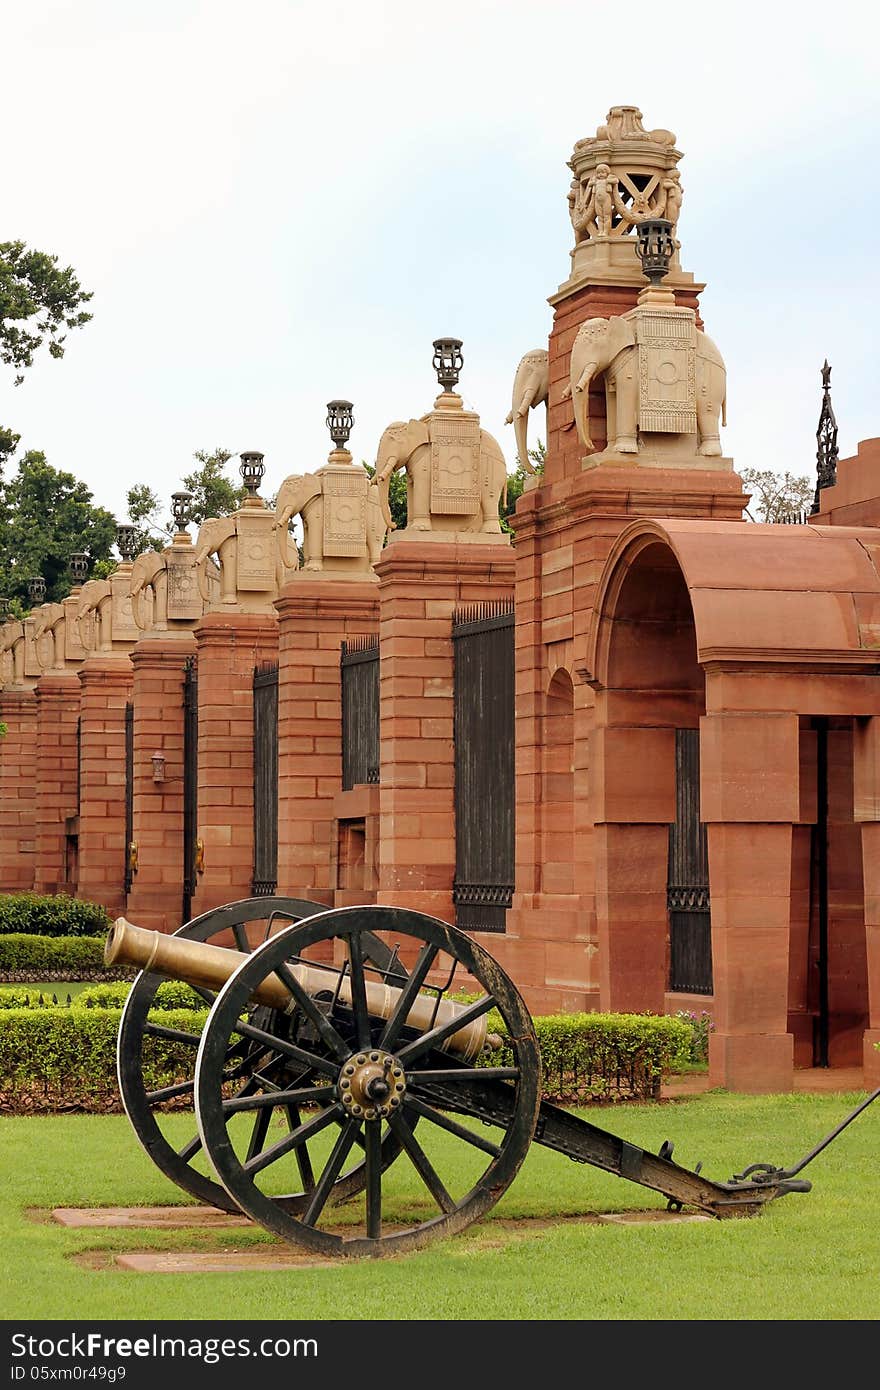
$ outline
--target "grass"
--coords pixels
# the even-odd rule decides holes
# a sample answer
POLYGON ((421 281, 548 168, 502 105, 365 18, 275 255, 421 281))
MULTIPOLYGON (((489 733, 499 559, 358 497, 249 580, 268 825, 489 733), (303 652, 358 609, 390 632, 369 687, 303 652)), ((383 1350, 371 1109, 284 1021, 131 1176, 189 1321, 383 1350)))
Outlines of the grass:
MULTIPOLYGON (((880 1188, 876 1163, 880 1104, 857 1119, 811 1166, 812 1193, 787 1195, 752 1220, 632 1226, 564 1224, 554 1218, 586 1212, 663 1207, 660 1196, 533 1144, 518 1177, 489 1215, 462 1233, 409 1256, 279 1272, 148 1275, 108 1268, 90 1269, 69 1258, 87 1251, 228 1249, 272 1241, 262 1229, 164 1231, 68 1229, 33 1214, 57 1206, 173 1204, 189 1200, 151 1164, 123 1116, 3 1118, 4 1183, 0 1199, 6 1287, 1 1292, 4 1319, 288 1319, 357 1320, 365 1307, 382 1308, 382 1317, 411 1320, 872 1320, 880 1316, 880 1188), (499 1218, 540 1217, 547 1225, 510 1231, 499 1218)), ((689 1168, 702 1158, 706 1176, 722 1180, 755 1160, 789 1164, 802 1156, 864 1096, 821 1093, 752 1098, 716 1091, 682 1102, 592 1108, 589 1119, 654 1152, 667 1137, 675 1141, 675 1159, 689 1168)), ((399 1186, 398 1209, 421 1200, 419 1185, 395 1165, 386 1181, 399 1186)), ((445 1175, 459 1163, 461 1144, 439 1136, 445 1175)), ((194 1127, 191 1114, 169 1117, 183 1143, 194 1127)))

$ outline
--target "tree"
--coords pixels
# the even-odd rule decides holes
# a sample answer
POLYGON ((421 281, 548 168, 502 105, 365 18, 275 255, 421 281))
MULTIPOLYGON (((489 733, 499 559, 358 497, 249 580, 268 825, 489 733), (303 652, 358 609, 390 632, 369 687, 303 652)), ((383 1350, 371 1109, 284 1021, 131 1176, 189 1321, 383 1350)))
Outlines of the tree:
MULTIPOLYGON (((395 529, 402 529, 406 527, 407 521, 407 491, 405 470, 396 470, 389 476, 389 484, 388 497, 389 509, 395 529)), ((362 465, 371 479, 375 474, 375 467, 362 459, 362 465)))
MULTIPOLYGON (((183 477, 181 489, 191 492, 193 499, 189 512, 189 521, 198 525, 208 516, 226 516, 238 509, 248 491, 243 485, 237 486, 225 475, 224 468, 234 454, 223 448, 216 448, 212 453, 199 449, 193 456, 202 466, 183 477)), ((162 520, 163 504, 157 493, 146 484, 137 484, 127 491, 126 500, 130 521, 137 529, 137 554, 152 549, 160 552, 172 539, 177 529, 172 518, 162 520)))
MULTIPOLYGON (((508 475, 506 505, 502 497, 501 516, 502 529, 512 535, 515 530, 511 520, 515 514, 516 503, 524 489, 526 478, 530 475, 517 455, 514 472, 508 475)), ((546 448, 544 442, 539 439, 535 447, 527 452, 536 474, 543 474, 546 457, 546 448)))
MULTIPOLYGON (((50 357, 57 359, 64 355, 67 331, 83 326, 93 316, 81 307, 92 299, 92 293, 84 291, 71 267, 59 268, 57 256, 28 249, 23 241, 0 242, 0 362, 13 368, 16 373, 14 385, 22 384, 24 371, 32 366, 35 354, 46 342, 50 357)), ((0 426, 0 467, 11 458, 19 441, 19 436, 0 426)))
POLYGON ((804 513, 808 513, 814 497, 814 485, 807 476, 795 476, 787 471, 781 475, 769 470, 744 469, 738 470, 746 490, 751 493, 750 505, 746 510, 746 517, 753 521, 768 523, 798 520, 804 513))
POLYGON ((46 601, 59 601, 73 586, 68 563, 73 552, 87 552, 93 561, 107 559, 116 534, 116 521, 108 511, 93 504, 91 491, 71 474, 54 469, 41 452, 32 450, 23 455, 16 474, 0 491, 0 593, 9 598, 13 612, 20 616, 31 607, 27 584, 34 575, 41 574, 46 582, 46 601))

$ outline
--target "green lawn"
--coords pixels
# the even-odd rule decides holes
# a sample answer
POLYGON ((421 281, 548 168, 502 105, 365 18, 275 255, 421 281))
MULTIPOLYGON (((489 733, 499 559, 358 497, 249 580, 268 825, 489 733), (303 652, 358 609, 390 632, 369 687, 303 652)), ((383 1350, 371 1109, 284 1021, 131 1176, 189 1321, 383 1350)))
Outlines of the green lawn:
MULTIPOLYGON (((392 1319, 692 1320, 876 1319, 880 1314, 880 1180, 877 1167, 880 1102, 855 1121, 808 1169, 815 1190, 779 1199, 754 1220, 629 1226, 553 1224, 558 1215, 664 1206, 658 1195, 533 1145, 522 1171, 491 1214, 465 1232, 415 1254, 385 1260, 275 1273, 142 1274, 109 1268, 89 1269, 69 1258, 81 1251, 226 1248, 270 1240, 260 1228, 222 1231, 73 1230, 35 1219, 33 1210, 59 1206, 174 1203, 186 1198, 151 1165, 123 1116, 3 1118, 2 1225, 6 1287, 2 1291, 3 1318, 58 1319, 357 1319, 367 1306, 392 1319), (550 1224, 516 1233, 498 1226, 497 1218, 541 1217, 550 1224)), ((675 1159, 689 1168, 702 1158, 706 1176, 722 1180, 752 1161, 789 1164, 803 1155, 861 1099, 862 1095, 735 1096, 716 1091, 685 1102, 591 1109, 588 1118, 653 1151, 668 1137, 676 1142, 675 1159)), ((395 1166, 387 1179, 400 1182, 400 1204, 410 1203, 419 1191, 395 1166)), ((183 1143, 194 1126, 191 1114, 174 1116, 183 1143)), ((460 1144, 453 1140, 447 1161, 455 1163, 460 1144)))

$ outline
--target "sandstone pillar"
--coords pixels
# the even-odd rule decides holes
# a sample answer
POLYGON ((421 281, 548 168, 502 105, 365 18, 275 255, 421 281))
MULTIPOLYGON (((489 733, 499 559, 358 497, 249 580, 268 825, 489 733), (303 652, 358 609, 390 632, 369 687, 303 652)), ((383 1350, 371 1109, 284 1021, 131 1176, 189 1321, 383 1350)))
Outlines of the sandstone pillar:
POLYGON ((278 893, 333 905, 335 883, 330 881, 337 856, 333 841, 335 822, 335 799, 342 790, 340 643, 351 636, 374 633, 377 625, 377 587, 373 579, 336 581, 317 576, 312 580, 304 572, 285 585, 276 604, 279 617, 278 796, 278 893))
POLYGON ((254 833, 253 679, 255 665, 276 659, 278 651, 278 620, 275 616, 219 609, 206 614, 195 629, 198 658, 198 835, 203 847, 202 866, 192 908, 193 916, 225 903, 251 897, 252 888, 254 833))
POLYGON ((0 741, 0 892, 18 892, 30 890, 34 887, 35 847, 36 742, 37 714, 36 698, 33 689, 8 688, 0 691, 0 719, 7 724, 8 733, 0 741))
POLYGON ((137 865, 125 913, 137 925, 165 931, 175 931, 182 921, 183 883, 183 728, 184 724, 183 689, 186 659, 196 654, 196 642, 190 631, 142 638, 132 649, 134 722, 133 840, 137 850, 137 865), (164 756, 164 780, 154 781, 152 757, 156 751, 164 756))
POLYGON ((854 819, 861 823, 862 859, 864 882, 864 910, 868 987, 868 1025, 863 1037, 864 1085, 872 1090, 880 1085, 880 719, 874 717, 856 721, 854 744, 854 819))
POLYGON ((89 657, 80 669, 79 678, 81 689, 80 740, 79 867, 78 892, 81 897, 102 903, 113 916, 120 915, 125 909, 126 822, 125 747, 125 710, 131 697, 133 675, 131 662, 126 655, 89 657))
POLYGON ((34 887, 37 892, 50 894, 76 891, 76 838, 78 750, 77 745, 77 723, 80 705, 80 687, 77 675, 51 671, 37 682, 35 842, 36 853, 34 887))
POLYGON ((758 1093, 791 1090, 793 1078, 793 1036, 787 1029, 792 866, 792 828, 799 820, 799 720, 795 714, 715 714, 701 719, 701 818, 708 823, 715 1031, 710 1038, 710 1083, 731 1090, 758 1093))
POLYGON ((509 597, 513 588, 514 562, 512 550, 495 542, 428 542, 418 536, 394 539, 375 566, 379 578, 380 688, 380 846, 378 902, 413 908, 454 922, 452 895, 455 864, 452 613, 461 604, 509 597))

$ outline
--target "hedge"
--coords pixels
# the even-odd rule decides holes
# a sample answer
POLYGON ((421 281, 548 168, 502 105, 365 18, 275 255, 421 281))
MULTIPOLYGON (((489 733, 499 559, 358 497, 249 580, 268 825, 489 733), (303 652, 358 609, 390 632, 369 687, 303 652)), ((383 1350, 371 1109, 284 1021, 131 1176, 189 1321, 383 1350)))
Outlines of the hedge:
MULTIPOLYGON (((662 1077, 685 1068, 690 1062, 693 1031, 688 1023, 676 1017, 664 1015, 578 1013, 538 1017, 533 1020, 541 1054, 542 1068, 542 1093, 545 1099, 563 1103, 651 1098, 658 1096, 662 1077)), ((505 1045, 500 1058, 498 1051, 480 1059, 483 1065, 510 1065, 513 1060, 512 1048, 505 1045)), ((506 1031, 498 1013, 488 1014, 489 1029, 505 1037, 506 1031)))
MULTIPOLYGON (((69 1007, 10 1007, 0 1010, 0 1113, 120 1110, 116 1073, 115 1049, 120 1008, 108 1005, 114 987, 104 987, 107 1006, 84 1005, 82 995, 69 1007)), ((543 1017, 534 1020, 542 1058, 544 1098, 563 1103, 648 1099, 657 1097, 662 1077, 688 1063, 692 1031, 687 1024, 671 1016, 578 1014, 543 1017)), ((193 1049, 152 1039, 147 1084, 151 1089, 191 1075, 193 1049)), ((191 1031, 201 1028, 208 1012, 201 1005, 198 1011, 178 1007, 178 985, 163 985, 162 1023, 191 1031)), ((503 1065, 513 1057, 509 1046, 482 1059, 486 1065, 503 1065)), ((499 1016, 488 1015, 490 1031, 505 1033, 499 1016)))
POLYGON ((0 935, 0 976, 14 976, 20 979, 29 974, 32 979, 42 979, 54 974, 58 978, 82 978, 81 972, 85 970, 104 972, 104 937, 87 936, 54 937, 16 933, 0 935))
POLYGON ((111 924, 110 915, 101 904, 64 895, 40 895, 26 892, 17 894, 0 894, 0 934, 22 933, 52 937, 95 936, 105 931, 111 924))
MULTIPOLYGON (((67 1007, 63 988, 59 991, 26 983, 13 985, 0 985, 0 1010, 23 1008, 67 1007)), ((123 1008, 131 988, 131 980, 112 983, 97 983, 82 990, 69 1001, 72 1008, 123 1008)), ((205 1010, 204 1000, 189 986, 179 982, 167 981, 159 986, 152 1007, 160 1010, 183 1009, 205 1010)))
MULTIPOLYGON (((58 1007, 47 1009, 9 1009, 0 1014, 0 1111, 7 1114, 77 1112, 118 1112, 121 1108, 116 1073, 116 1048, 120 1009, 58 1007)), ((192 1073, 194 1049, 186 1045, 153 1037, 144 1074, 148 1089, 162 1087, 192 1073)), ((187 1010, 173 1010, 162 1013, 162 1022, 169 1027, 189 1031, 200 1029, 206 1015, 187 1010)))

